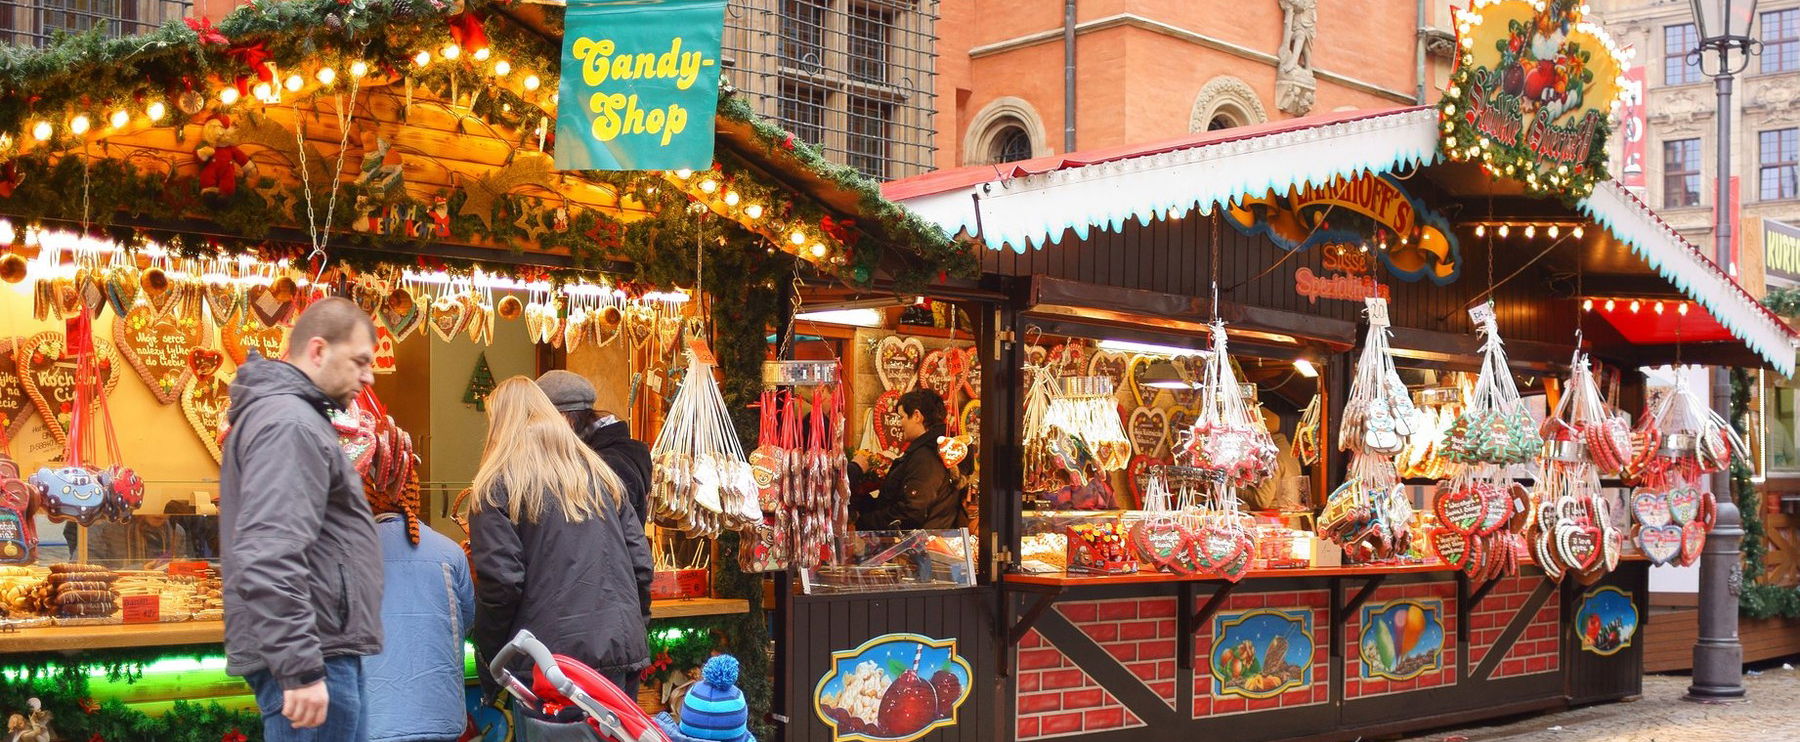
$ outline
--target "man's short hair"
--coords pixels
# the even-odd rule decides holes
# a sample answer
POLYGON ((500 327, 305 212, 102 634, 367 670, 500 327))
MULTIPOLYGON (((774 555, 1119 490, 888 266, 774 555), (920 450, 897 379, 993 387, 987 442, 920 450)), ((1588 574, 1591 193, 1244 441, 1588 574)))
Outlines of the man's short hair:
POLYGON ((938 427, 945 424, 946 406, 942 397, 933 390, 921 388, 904 393, 897 401, 902 412, 909 415, 915 412, 921 413, 926 428, 938 427))
POLYGON ((328 297, 311 303, 300 315, 293 326, 288 345, 288 353, 290 357, 299 352, 315 337, 321 338, 329 344, 336 344, 350 341, 356 328, 361 327, 372 342, 377 338, 372 318, 353 302, 341 297, 328 297))

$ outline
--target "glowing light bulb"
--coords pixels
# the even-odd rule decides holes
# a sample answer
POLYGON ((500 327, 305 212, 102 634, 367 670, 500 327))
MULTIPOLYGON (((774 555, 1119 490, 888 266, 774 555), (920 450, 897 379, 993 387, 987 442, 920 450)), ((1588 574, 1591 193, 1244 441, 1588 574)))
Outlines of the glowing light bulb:
POLYGON ((1576 226, 1572 231, 1573 238, 1580 239, 1584 236, 1584 228, 1581 226, 1576 226))
POLYGON ((526 90, 531 91, 535 91, 540 87, 541 83, 540 79, 535 75, 529 75, 524 79, 523 84, 526 90))
POLYGON ((349 68, 350 75, 354 78, 360 78, 366 75, 369 70, 368 65, 364 62, 359 60, 352 63, 349 68))
POLYGON ((1662 315, 1664 312, 1664 304, 1662 301, 1658 301, 1653 304, 1653 311, 1658 315, 1662 315))
POLYGON ((735 191, 727 191, 723 198, 724 201, 727 206, 735 206, 740 202, 741 198, 735 191))
POLYGON ((1524 234, 1527 239, 1535 237, 1535 231, 1536 233, 1535 225, 1527 225, 1525 228, 1524 234))
POLYGON ((264 100, 271 100, 274 96, 274 90, 270 83, 264 82, 258 82, 252 89, 252 94, 259 99, 264 100))
POLYGON ((1558 225, 1550 225, 1547 230, 1547 235, 1551 238, 1556 238, 1560 231, 1558 225))
POLYGON ((744 209, 745 215, 752 220, 760 219, 763 214, 764 210, 762 206, 758 204, 752 204, 744 209))
POLYGON ((1641 302, 1635 299, 1631 301, 1628 308, 1630 312, 1635 314, 1641 309, 1641 302))
POLYGON ((431 62, 431 54, 427 51, 421 50, 414 56, 413 61, 416 66, 425 67, 431 62))
POLYGON ((700 182, 698 187, 703 193, 710 194, 716 192, 718 188, 718 184, 716 181, 709 179, 705 179, 700 182))
POLYGON ((1683 316, 1687 315, 1689 310, 1688 305, 1685 301, 1677 305, 1677 310, 1678 314, 1683 316))
POLYGON ((123 109, 117 109, 109 116, 109 123, 114 129, 122 128, 130 123, 130 113, 123 109))
POLYGON ((1497 233, 1499 237, 1504 238, 1508 236, 1509 232, 1509 225, 1503 224, 1498 227, 1497 233))
POLYGON ((1609 312, 1614 311, 1616 307, 1616 303, 1613 299, 1609 299, 1605 302, 1604 309, 1609 312))
POLYGON ((691 177, 694 172, 690 169, 683 168, 675 171, 675 174, 678 179, 685 180, 691 177))
POLYGON ((473 59, 477 61, 486 61, 492 53, 488 47, 483 47, 474 51, 473 55, 473 59))
POLYGON ((1476 227, 1474 232, 1477 237, 1484 237, 1486 233, 1486 229, 1485 225, 1478 224, 1476 227))
POLYGON ((220 91, 219 96, 220 101, 227 106, 235 104, 239 100, 240 96, 239 92, 235 87, 227 86, 220 91))
POLYGON ((494 75, 503 77, 509 74, 511 70, 511 64, 506 60, 503 59, 496 62, 494 66, 494 75))
POLYGON ((1585 311, 1592 311, 1594 305, 1592 298, 1583 299, 1582 308, 1585 311))
POLYGON ((337 72, 331 67, 323 67, 318 70, 315 76, 317 80, 320 84, 328 86, 334 84, 337 72))
POLYGON ((160 101, 150 103, 146 110, 146 116, 153 122, 162 120, 166 114, 166 105, 160 101))
POLYGON ((302 89, 304 82, 301 76, 297 74, 291 74, 285 81, 285 88, 291 92, 296 92, 302 89))
POLYGON ((794 230, 789 237, 790 241, 793 245, 798 246, 805 244, 806 240, 806 235, 801 230, 794 230))
POLYGON ((442 48, 440 52, 441 56, 448 60, 452 60, 456 59, 460 56, 461 50, 457 44, 452 43, 442 48))
POLYGON ((48 140, 53 133, 53 127, 46 121, 40 121, 33 125, 32 132, 34 139, 41 141, 48 140))
POLYGON ((819 258, 825 257, 827 250, 826 246, 821 243, 813 243, 810 248, 811 253, 814 257, 819 258))

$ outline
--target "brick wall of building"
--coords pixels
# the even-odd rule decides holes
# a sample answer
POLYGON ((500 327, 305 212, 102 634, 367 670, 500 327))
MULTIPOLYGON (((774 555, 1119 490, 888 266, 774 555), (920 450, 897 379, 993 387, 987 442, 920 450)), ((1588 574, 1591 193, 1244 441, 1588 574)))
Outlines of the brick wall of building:
POLYGON ((1060 650, 1048 642, 1035 630, 1027 633, 1016 649, 1017 740, 1034 740, 1113 729, 1120 729, 1145 726, 1142 722, 1060 650))
POLYGON ((1173 709, 1175 704, 1177 598, 1169 597, 1070 602, 1059 604, 1056 609, 1138 678, 1173 709))
POLYGON ((1346 618, 1345 635, 1345 696, 1346 700, 1453 685, 1457 682, 1456 632, 1457 628, 1456 582, 1446 581, 1387 586, 1377 589, 1365 605, 1346 618), (1427 602, 1434 598, 1441 601, 1440 618, 1442 622, 1443 648, 1439 655, 1437 668, 1407 680, 1399 681, 1377 676, 1364 678, 1361 651, 1364 610, 1369 606, 1380 606, 1393 601, 1410 599, 1427 602))
POLYGON ((1255 699, 1233 694, 1214 694, 1211 661, 1214 648, 1214 626, 1223 624, 1211 618, 1196 633, 1194 640, 1193 714, 1195 718, 1219 716, 1326 703, 1330 701, 1329 649, 1330 645, 1329 593, 1323 590, 1256 593, 1232 593, 1218 613, 1228 621, 1235 616, 1262 609, 1290 610, 1309 609, 1312 615, 1313 660, 1309 684, 1287 690, 1268 698, 1255 699))
MULTIPOLYGON (((1494 587, 1470 616, 1469 654, 1471 666, 1479 668, 1517 614, 1524 609, 1532 593, 1544 579, 1536 574, 1505 578, 1494 587)), ((1505 648, 1506 656, 1490 677, 1495 679, 1558 671, 1560 667, 1560 606, 1554 596, 1538 610, 1531 623, 1512 646, 1505 648)))

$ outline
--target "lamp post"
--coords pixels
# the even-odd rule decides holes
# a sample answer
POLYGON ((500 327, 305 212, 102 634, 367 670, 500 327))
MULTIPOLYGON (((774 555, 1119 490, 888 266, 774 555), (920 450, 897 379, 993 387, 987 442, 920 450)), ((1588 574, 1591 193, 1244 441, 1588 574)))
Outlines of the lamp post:
MULTIPOLYGON (((1742 648, 1737 634, 1742 573, 1740 547, 1743 534, 1740 515, 1731 492, 1730 468, 1714 476, 1711 490, 1724 495, 1719 498, 1715 525, 1707 541, 1700 564, 1699 627, 1693 655, 1693 680, 1683 700, 1707 703, 1727 702, 1743 698, 1742 673, 1742 648)), ((1749 36, 1756 0, 1691 0, 1699 37, 1698 47, 1689 53, 1690 63, 1697 63, 1704 74, 1714 78, 1717 95, 1717 187, 1714 234, 1717 265, 1730 272, 1732 219, 1727 210, 1730 202, 1732 89, 1735 74, 1742 72, 1759 43, 1749 36)), ((1722 418, 1729 420, 1731 391, 1728 369, 1713 369, 1712 405, 1722 418)))

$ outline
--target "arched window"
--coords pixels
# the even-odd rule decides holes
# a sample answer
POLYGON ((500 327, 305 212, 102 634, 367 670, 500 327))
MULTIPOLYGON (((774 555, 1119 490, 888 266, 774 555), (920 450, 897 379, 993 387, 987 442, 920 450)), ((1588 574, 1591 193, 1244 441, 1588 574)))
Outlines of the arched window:
POLYGON ((1222 113, 1216 113, 1207 124, 1206 131, 1214 131, 1234 128, 1241 125, 1239 121, 1235 120, 1231 115, 1222 113))
POLYGON ((1008 122, 997 127, 990 140, 988 159, 989 164, 997 164, 1030 159, 1032 155, 1033 145, 1029 134, 1023 125, 1015 120, 1008 120, 1008 122))
POLYGON ((1217 76, 1201 88, 1191 109, 1190 130, 1194 132, 1220 130, 1262 123, 1269 119, 1255 90, 1241 79, 1229 76, 1217 76))

